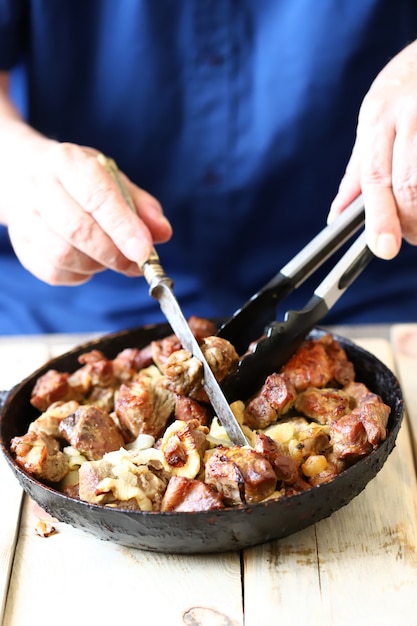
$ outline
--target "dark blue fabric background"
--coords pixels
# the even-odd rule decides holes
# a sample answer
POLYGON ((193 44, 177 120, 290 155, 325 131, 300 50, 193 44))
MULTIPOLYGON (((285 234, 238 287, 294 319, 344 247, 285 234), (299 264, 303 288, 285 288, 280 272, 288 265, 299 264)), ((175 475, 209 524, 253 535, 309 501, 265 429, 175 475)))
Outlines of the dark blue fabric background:
MULTIPOLYGON (((187 315, 222 316, 232 313, 300 249, 323 225, 353 145, 359 104, 376 74, 390 58, 417 35, 417 3, 413 0, 229 0, 0 0, 0 68, 13 70, 13 95, 30 124, 52 138, 93 146, 111 156, 135 182, 159 198, 175 230, 171 242, 158 248, 166 272, 174 278, 175 292, 187 315)), ((13 256, 4 228, 0 235, 0 334, 11 333, 114 330, 162 320, 157 303, 150 299, 145 281, 105 272, 81 287, 51 288, 28 274, 13 256)), ((392 262, 374 261, 340 300, 325 323, 417 321, 417 249, 405 244, 398 258, 392 262)), ((303 306, 315 284, 310 281, 286 306, 303 306)))

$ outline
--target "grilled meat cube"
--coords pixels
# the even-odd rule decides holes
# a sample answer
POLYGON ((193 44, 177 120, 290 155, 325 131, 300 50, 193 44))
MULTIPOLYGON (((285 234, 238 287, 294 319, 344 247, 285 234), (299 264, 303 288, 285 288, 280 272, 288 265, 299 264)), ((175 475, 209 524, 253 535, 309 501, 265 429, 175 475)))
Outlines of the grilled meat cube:
POLYGON ((11 442, 11 449, 15 456, 17 464, 30 474, 41 480, 54 483, 59 482, 69 471, 69 466, 67 457, 60 449, 59 442, 53 437, 42 432, 31 431, 20 437, 13 438, 11 442))
POLYGON ((44 413, 52 403, 59 401, 65 402, 71 400, 81 400, 82 395, 68 385, 69 374, 64 372, 59 372, 51 368, 43 375, 38 378, 32 391, 30 403, 44 413))
POLYGON ((285 375, 274 373, 267 378, 259 394, 254 397, 248 404, 244 412, 244 423, 254 429, 261 429, 265 428, 284 414, 293 406, 296 395, 295 389, 293 385, 285 375))
POLYGON ((216 325, 211 321, 205 318, 201 318, 197 316, 189 316, 188 323, 190 327, 193 334, 200 344, 204 338, 215 335, 217 330, 216 325))
POLYGON ((283 447, 266 435, 261 433, 256 436, 255 451, 259 453, 268 460, 274 470, 278 480, 288 485, 295 484, 300 477, 298 466, 289 456, 283 453, 283 447))
POLYGON ((112 362, 113 372, 117 379, 122 382, 127 382, 133 378, 135 373, 149 366, 153 363, 152 354, 152 348, 150 344, 142 349, 134 348, 127 348, 116 355, 112 362))
POLYGON ((102 458, 105 453, 121 448, 125 443, 123 436, 113 420, 108 413, 95 406, 84 405, 79 407, 74 413, 61 421, 59 425, 59 429, 60 435, 89 460, 97 460, 102 458))
POLYGON ((77 359, 82 366, 69 376, 68 383, 75 391, 86 397, 92 388, 98 387, 113 387, 117 384, 117 380, 114 374, 112 361, 107 359, 99 350, 94 350, 81 354, 77 359))
POLYGON ((197 359, 187 350, 180 349, 170 355, 163 368, 164 378, 160 384, 166 389, 177 395, 185 395, 198 400, 207 398, 202 388, 203 374, 203 368, 201 362, 197 359))
POLYGON ((129 383, 121 385, 115 403, 115 412, 120 424, 123 435, 128 442, 137 438, 139 434, 149 434, 156 438, 160 435, 164 428, 175 407, 175 396, 169 391, 162 387, 160 383, 161 377, 143 376, 129 383))
POLYGON ((233 372, 235 369, 239 360, 239 357, 233 345, 227 340, 223 338, 215 336, 204 337, 201 343, 201 350, 206 359, 207 362, 214 374, 217 381, 222 382, 226 376, 233 372))
MULTIPOLYGON (((155 340, 151 342, 151 349, 153 361, 162 371, 170 355, 178 350, 182 349, 181 343, 175 334, 172 334, 160 340, 155 340)), ((188 319, 188 323, 193 334, 199 344, 207 337, 215 334, 217 329, 214 323, 209 320, 195 316, 192 316, 188 319)))
POLYGON ((199 480, 191 479, 181 476, 173 476, 170 480, 162 500, 161 511, 165 512, 176 511, 186 512, 205 511, 215 509, 224 508, 221 495, 216 492, 215 489, 199 480))
MULTIPOLYGON (((164 387, 179 395, 186 395, 198 401, 208 403, 208 397, 202 385, 204 374, 203 367, 200 361, 187 350, 181 349, 171 354, 163 367, 165 378, 163 382, 164 387)), ((209 366, 217 380, 220 382, 235 369, 239 358, 234 348, 230 342, 219 337, 207 337, 202 340, 201 350, 205 357, 209 366)))
POLYGON ((351 382, 345 386, 343 390, 351 399, 351 407, 355 408, 360 405, 367 403, 372 403, 377 404, 382 401, 380 397, 376 394, 372 392, 362 383, 355 382, 351 382))
POLYGON ((355 460, 370 453, 373 446, 369 443, 366 431, 362 422, 361 415, 361 409, 357 408, 352 411, 338 420, 334 420, 331 425, 331 442, 333 446, 333 451, 336 458, 355 460))
POLYGON ((327 385, 331 381, 339 382, 342 385, 346 384, 353 379, 355 374, 352 363, 348 361, 346 354, 340 347, 338 343, 329 335, 325 335, 318 340, 311 340, 302 345, 298 351, 293 355, 281 369, 281 373, 285 373, 295 386, 297 392, 303 391, 309 387, 316 387, 321 388, 327 385))
POLYGON ((187 396, 176 394, 175 415, 175 419, 189 422, 188 421, 197 419, 202 426, 206 426, 210 423, 212 416, 212 412, 209 406, 196 401, 187 396))
POLYGON ((102 409, 108 413, 112 412, 114 408, 114 404, 116 389, 112 387, 98 387, 93 387, 86 398, 86 404, 96 406, 102 409))
POLYGON ((222 494, 225 504, 233 506, 258 502, 268 497, 275 491, 277 480, 274 470, 268 460, 253 449, 236 447, 229 448, 219 447, 210 456, 205 465, 205 482, 215 487, 216 491, 222 494))
POLYGON ((355 407, 350 413, 331 423, 331 438, 334 453, 336 458, 353 460, 367 454, 386 438, 386 429, 390 412, 390 407, 384 403, 378 395, 373 393, 362 383, 350 383, 344 387, 344 392, 350 396, 351 404, 355 407))
POLYGON ((56 402, 49 406, 50 407, 29 425, 29 432, 33 431, 39 434, 42 432, 55 438, 60 439, 59 426, 60 422, 69 415, 75 412, 79 405, 77 401, 72 400, 67 402, 56 402))
POLYGON ((319 341, 323 345, 330 360, 331 379, 343 386, 354 380, 355 374, 353 363, 349 361, 346 353, 339 343, 332 335, 328 333, 322 336, 319 341))
POLYGON ((322 343, 315 341, 309 341, 302 346, 287 362, 281 369, 280 372, 286 375, 288 379, 292 382, 297 392, 302 391, 311 386, 316 387, 323 387, 328 383, 332 376, 330 365, 330 360, 322 343))
POLYGON ((161 371, 162 371, 167 361, 171 354, 181 349, 182 347, 180 342, 176 335, 172 334, 160 340, 155 340, 150 343, 152 359, 161 371))
POLYGON ((332 419, 337 419, 344 415, 350 411, 350 403, 348 394, 344 391, 338 389, 328 388, 316 389, 318 388, 310 387, 298 394, 295 400, 295 409, 310 418, 322 424, 330 423, 332 419))

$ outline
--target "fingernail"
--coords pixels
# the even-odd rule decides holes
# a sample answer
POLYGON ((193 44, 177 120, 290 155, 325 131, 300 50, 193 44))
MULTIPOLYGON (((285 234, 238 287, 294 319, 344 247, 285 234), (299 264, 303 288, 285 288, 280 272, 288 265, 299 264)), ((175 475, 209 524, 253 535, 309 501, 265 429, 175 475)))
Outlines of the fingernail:
POLYGON ((395 236, 390 233, 381 233, 375 237, 374 248, 375 252, 380 258, 384 259, 389 260, 395 257, 398 251, 397 243, 395 236))
POLYGON ((151 251, 151 249, 148 243, 144 241, 137 238, 131 238, 126 241, 125 246, 125 252, 127 257, 138 264, 140 266, 148 259, 151 251))
POLYGON ((332 223, 336 216, 335 210, 331 207, 328 214, 327 219, 327 223, 328 225, 332 223))
POLYGON ((172 230, 171 224, 170 223, 163 213, 161 206, 156 204, 150 203, 148 203, 147 208, 148 206, 147 212, 150 212, 149 211, 154 214, 154 219, 156 219, 160 224, 160 225, 164 227, 172 230))

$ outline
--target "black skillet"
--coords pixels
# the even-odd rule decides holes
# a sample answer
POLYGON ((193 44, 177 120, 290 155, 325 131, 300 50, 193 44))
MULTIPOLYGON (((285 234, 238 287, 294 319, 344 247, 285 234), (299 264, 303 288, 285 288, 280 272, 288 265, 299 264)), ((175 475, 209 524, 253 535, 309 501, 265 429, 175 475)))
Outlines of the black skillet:
MULTIPOLYGON (((25 491, 43 508, 60 521, 89 532, 101 539, 108 540, 130 547, 166 553, 204 553, 236 550, 287 536, 327 517, 351 501, 380 470, 394 447, 403 416, 403 399, 398 381, 391 371, 375 357, 345 338, 335 336, 355 365, 357 380, 364 383, 391 407, 387 437, 377 450, 340 474, 332 481, 296 495, 241 508, 191 513, 166 513, 136 512, 102 507, 82 502, 64 495, 34 479, 17 466, 10 451, 11 438, 26 433, 29 423, 39 415, 30 404, 30 395, 37 378, 51 368, 71 372, 79 367, 77 358, 81 353, 99 348, 109 359, 126 347, 143 347, 154 339, 162 338, 171 332, 169 324, 159 324, 116 333, 84 344, 48 362, 11 390, 3 401, 0 425, 0 446, 12 471, 25 491)), ((310 335, 315 338, 321 336, 324 331, 315 328, 310 335)))

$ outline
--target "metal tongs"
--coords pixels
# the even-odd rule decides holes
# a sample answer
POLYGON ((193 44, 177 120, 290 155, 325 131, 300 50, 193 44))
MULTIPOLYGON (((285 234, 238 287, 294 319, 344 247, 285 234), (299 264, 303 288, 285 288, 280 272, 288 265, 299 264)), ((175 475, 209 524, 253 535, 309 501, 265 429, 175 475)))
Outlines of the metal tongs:
POLYGON ((306 336, 326 314, 374 256, 366 245, 365 232, 362 232, 338 262, 315 290, 313 295, 301 311, 287 310, 283 321, 275 321, 277 304, 298 287, 311 275, 363 226, 365 219, 363 200, 360 195, 331 224, 327 226, 288 263, 262 288, 255 294, 220 327, 218 335, 231 341, 240 355, 248 350, 249 344, 257 340, 252 351, 246 352, 238 365, 237 369, 223 381, 222 388, 229 402, 249 396, 262 386, 267 376, 280 368, 302 344, 306 336))

